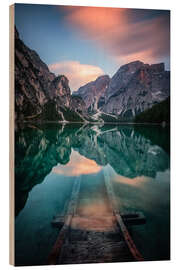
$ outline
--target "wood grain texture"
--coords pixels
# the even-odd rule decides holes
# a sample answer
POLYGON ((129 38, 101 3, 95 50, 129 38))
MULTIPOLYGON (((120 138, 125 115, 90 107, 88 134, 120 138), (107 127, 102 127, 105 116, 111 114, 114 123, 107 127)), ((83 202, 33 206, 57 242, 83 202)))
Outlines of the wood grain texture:
POLYGON ((113 211, 118 223, 120 227, 125 241, 129 248, 129 249, 133 256, 135 260, 139 261, 143 261, 144 260, 142 256, 136 247, 136 246, 128 231, 120 214, 119 213, 119 209, 118 209, 116 201, 115 196, 108 172, 105 170, 104 169, 104 174, 105 184, 107 189, 107 193, 109 198, 109 200, 112 205, 113 211))
POLYGON ((61 257, 61 254, 63 249, 63 245, 68 234, 72 220, 72 219, 76 212, 78 198, 80 187, 81 182, 81 178, 75 178, 71 196, 71 197, 66 215, 64 224, 52 249, 48 258, 48 264, 56 264, 57 262, 58 256, 61 257))

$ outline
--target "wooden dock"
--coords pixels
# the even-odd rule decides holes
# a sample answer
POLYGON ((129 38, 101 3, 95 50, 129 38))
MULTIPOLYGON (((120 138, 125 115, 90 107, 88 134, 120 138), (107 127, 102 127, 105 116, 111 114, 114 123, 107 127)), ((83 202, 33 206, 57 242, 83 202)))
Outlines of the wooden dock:
POLYGON ((69 202, 68 208, 65 216, 58 216, 52 221, 52 225, 58 227, 60 230, 59 235, 48 258, 48 264, 72 264, 115 262, 136 261, 143 261, 143 258, 133 241, 127 229, 126 225, 141 224, 145 223, 145 219, 142 213, 137 212, 135 213, 128 213, 120 214, 117 206, 115 197, 108 171, 103 170, 104 178, 104 183, 107 195, 112 212, 106 216, 102 216, 100 212, 95 216, 84 217, 79 215, 76 211, 77 207, 81 181, 78 177, 74 182, 71 198, 69 202), (79 225, 82 221, 91 226, 86 226, 86 229, 82 229, 79 225))
POLYGON ((63 249, 67 240, 69 236, 70 228, 73 216, 75 215, 77 204, 78 197, 80 186, 81 178, 76 178, 74 181, 71 198, 69 204, 66 216, 64 222, 63 226, 61 229, 57 239, 51 252, 48 258, 48 264, 57 264, 57 262, 59 258, 63 253, 63 249))

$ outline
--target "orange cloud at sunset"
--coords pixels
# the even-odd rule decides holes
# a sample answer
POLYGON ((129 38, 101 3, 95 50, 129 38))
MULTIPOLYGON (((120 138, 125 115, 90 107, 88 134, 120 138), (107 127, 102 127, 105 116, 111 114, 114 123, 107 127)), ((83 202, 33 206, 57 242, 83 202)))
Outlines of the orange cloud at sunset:
POLYGON ((118 30, 122 30, 122 25, 119 23, 126 20, 126 13, 125 9, 104 8, 88 7, 81 7, 79 8, 75 8, 71 10, 73 11, 69 13, 66 18, 69 23, 76 26, 85 33, 87 30, 87 36, 90 35, 88 34, 96 36, 98 38, 102 38, 114 32, 112 31, 118 28, 116 27, 121 28, 118 30))
POLYGON ((70 12, 67 12, 66 19, 67 22, 78 31, 81 37, 87 39, 92 40, 112 55, 117 62, 121 64, 136 60, 139 60, 151 63, 159 61, 165 57, 169 57, 169 17, 163 14, 155 16, 149 16, 148 10, 119 9, 111 8, 81 7, 77 8, 73 7, 70 12))
POLYGON ((82 156, 77 152, 73 151, 72 155, 71 153, 71 158, 69 163, 64 166, 63 165, 59 165, 53 168, 52 171, 53 173, 66 175, 67 176, 77 176, 85 174, 92 174, 97 173, 101 170, 101 166, 97 165, 98 164, 94 161, 86 158, 82 156))
POLYGON ((80 62, 76 61, 63 61, 65 62, 60 62, 49 65, 49 69, 53 72, 57 74, 61 74, 65 75, 69 79, 70 87, 72 91, 76 90, 81 86, 82 86, 87 83, 94 80, 99 76, 104 74, 103 70, 100 67, 92 65, 81 64, 80 62))

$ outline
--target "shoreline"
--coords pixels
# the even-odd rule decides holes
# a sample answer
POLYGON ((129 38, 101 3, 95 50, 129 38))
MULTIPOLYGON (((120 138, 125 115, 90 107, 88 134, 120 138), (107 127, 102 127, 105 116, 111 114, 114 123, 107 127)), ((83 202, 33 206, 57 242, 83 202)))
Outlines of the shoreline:
MULTIPOLYGON (((132 122, 80 122, 62 121, 17 121, 16 119, 15 124, 24 124, 28 123, 39 124, 59 124, 64 125, 73 124, 90 125, 148 125, 150 126, 155 125, 162 126, 162 123, 152 123, 146 122, 142 123, 132 122)), ((170 126, 170 123, 166 123, 165 127, 168 126, 170 126)))

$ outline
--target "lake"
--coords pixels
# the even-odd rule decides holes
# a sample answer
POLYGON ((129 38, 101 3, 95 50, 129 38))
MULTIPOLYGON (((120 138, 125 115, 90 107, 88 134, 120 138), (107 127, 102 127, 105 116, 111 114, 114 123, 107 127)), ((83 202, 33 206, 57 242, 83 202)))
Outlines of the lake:
POLYGON ((21 126, 16 126, 15 135, 15 211, 16 215, 15 224, 15 265, 43 265, 47 263, 48 256, 58 235, 59 230, 50 225, 55 215, 65 216, 75 179, 81 179, 77 208, 77 218, 72 225, 83 230, 108 231, 112 223, 105 219, 111 211, 104 182, 104 172, 108 172, 115 196, 116 202, 120 212, 142 211, 146 219, 146 223, 142 225, 130 226, 129 231, 135 243, 145 260, 168 260, 170 256, 170 140, 169 127, 163 127, 156 125, 106 125, 52 124, 28 124, 21 126), (94 217, 94 222, 88 221, 89 217, 94 217), (97 215, 101 215, 101 219, 96 220, 97 215))

